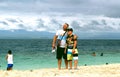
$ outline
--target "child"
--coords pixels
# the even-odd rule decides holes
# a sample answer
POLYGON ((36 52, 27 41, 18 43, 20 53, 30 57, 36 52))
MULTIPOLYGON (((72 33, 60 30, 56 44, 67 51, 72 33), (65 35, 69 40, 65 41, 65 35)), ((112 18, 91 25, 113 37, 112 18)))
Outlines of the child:
POLYGON ((10 70, 12 70, 13 64, 13 57, 12 52, 13 51, 9 50, 7 55, 6 58, 7 62, 8 62, 7 68, 8 72, 10 70))
POLYGON ((77 36, 75 35, 73 35, 73 29, 71 28, 69 28, 67 34, 68 32, 67 41, 66 39, 67 45, 67 59, 69 63, 70 69, 72 69, 72 58, 74 61, 74 69, 79 69, 77 68, 78 64, 78 56, 77 43, 77 36))

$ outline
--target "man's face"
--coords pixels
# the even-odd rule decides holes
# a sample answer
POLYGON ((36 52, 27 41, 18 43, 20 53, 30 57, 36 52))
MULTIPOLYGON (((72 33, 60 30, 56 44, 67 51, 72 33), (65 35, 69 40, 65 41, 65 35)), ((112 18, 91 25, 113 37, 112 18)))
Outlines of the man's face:
POLYGON ((66 31, 68 27, 65 23, 63 26, 63 30, 66 31))

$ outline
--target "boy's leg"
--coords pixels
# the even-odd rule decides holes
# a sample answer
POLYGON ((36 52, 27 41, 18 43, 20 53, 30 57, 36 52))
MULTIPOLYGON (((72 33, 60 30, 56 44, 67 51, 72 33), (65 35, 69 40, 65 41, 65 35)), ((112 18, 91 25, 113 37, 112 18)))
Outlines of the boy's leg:
POLYGON ((78 60, 74 60, 74 69, 77 69, 78 64, 78 60))
POLYGON ((8 72, 10 70, 12 70, 13 64, 8 64, 7 68, 8 72))
POLYGON ((69 63, 70 69, 72 69, 72 60, 70 60, 69 63))

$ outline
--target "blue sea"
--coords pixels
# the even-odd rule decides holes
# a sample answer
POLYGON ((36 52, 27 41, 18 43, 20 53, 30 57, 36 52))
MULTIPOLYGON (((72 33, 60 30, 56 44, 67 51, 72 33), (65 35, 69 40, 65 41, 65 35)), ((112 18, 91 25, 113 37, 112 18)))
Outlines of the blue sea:
MULTIPOLYGON (((52 39, 0 39, 0 70, 6 70, 7 64, 5 57, 6 57, 8 50, 12 50, 14 57, 14 68, 12 69, 19 70, 29 70, 45 68, 57 68, 57 64, 56 55, 55 53, 51 53, 51 47, 52 39)), ((86 66, 93 65, 100 65, 108 63, 108 64, 119 63, 120 63, 120 40, 97 40, 91 39, 93 40, 87 40, 79 39, 78 41, 79 59, 79 66, 83 66, 88 65, 86 66), (96 56, 93 56, 93 52, 97 53, 96 54, 96 56), (101 56, 101 53, 103 53, 103 56, 101 56)), ((64 67, 64 60, 62 63, 62 67, 64 67)))

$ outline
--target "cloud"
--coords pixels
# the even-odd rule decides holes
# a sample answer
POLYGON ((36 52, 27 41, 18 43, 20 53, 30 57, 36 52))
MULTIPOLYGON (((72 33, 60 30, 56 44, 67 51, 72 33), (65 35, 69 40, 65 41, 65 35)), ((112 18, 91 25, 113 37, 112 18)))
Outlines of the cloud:
POLYGON ((111 17, 120 17, 120 10, 119 12, 120 6, 120 1, 118 0, 108 0, 110 1, 106 0, 1 0, 0 3, 0 11, 6 13, 6 12, 21 13, 36 13, 40 14, 42 12, 50 12, 67 13, 82 14, 91 15, 103 15, 111 17))
POLYGON ((8 4, 3 2, 1 2, 0 5, 0 7, 8 7, 8 4))
POLYGON ((55 15, 48 13, 50 14, 41 13, 41 15, 30 15, 32 16, 28 15, 15 15, 17 16, 13 15, 14 16, 1 15, 0 18, 0 30, 17 30, 22 29, 28 31, 42 31, 51 32, 55 32, 59 29, 61 28, 62 30, 62 24, 67 22, 67 23, 71 25, 69 26, 73 28, 75 33, 86 32, 120 32, 119 29, 120 31, 120 19, 118 18, 113 18, 102 16, 85 15, 78 14, 76 15, 69 15, 61 13, 58 15, 60 16, 58 16, 54 14, 55 15))

